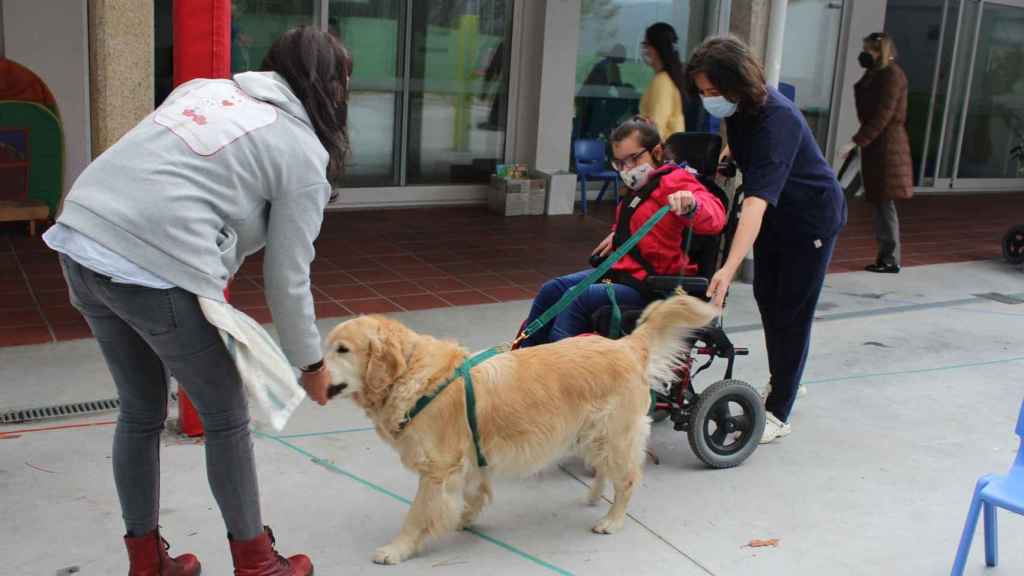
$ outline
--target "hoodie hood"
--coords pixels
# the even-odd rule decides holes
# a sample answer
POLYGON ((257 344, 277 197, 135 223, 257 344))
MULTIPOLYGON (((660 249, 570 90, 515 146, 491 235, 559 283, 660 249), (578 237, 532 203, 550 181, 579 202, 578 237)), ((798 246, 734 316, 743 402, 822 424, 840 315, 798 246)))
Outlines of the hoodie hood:
POLYGON ((244 92, 253 98, 274 105, 311 126, 307 113, 303 105, 298 99, 285 79, 275 72, 245 72, 234 76, 233 80, 244 92))

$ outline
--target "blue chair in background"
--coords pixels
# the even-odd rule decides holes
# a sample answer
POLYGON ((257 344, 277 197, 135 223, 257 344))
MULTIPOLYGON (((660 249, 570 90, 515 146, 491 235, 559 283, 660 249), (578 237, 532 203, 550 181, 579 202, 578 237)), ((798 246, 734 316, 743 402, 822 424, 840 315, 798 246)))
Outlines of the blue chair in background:
POLYGON ((607 168, 606 144, 599 140, 580 139, 575 141, 573 147, 576 172, 580 188, 580 194, 582 213, 587 215, 587 194, 588 180, 600 181, 604 182, 596 201, 600 202, 609 184, 613 185, 616 201, 618 197, 618 185, 619 177, 616 171, 607 168))
POLYGON ((986 563, 989 567, 997 566, 998 559, 997 509, 1001 508, 1024 516, 1024 403, 1022 403, 1015 432, 1022 440, 1014 463, 1007 475, 986 475, 978 480, 952 570, 952 576, 962 576, 969 553, 976 526, 980 513, 984 510, 984 528, 986 563))
POLYGON ((778 88, 779 92, 788 99, 792 102, 796 103, 796 88, 794 85, 783 82, 780 82, 778 88))

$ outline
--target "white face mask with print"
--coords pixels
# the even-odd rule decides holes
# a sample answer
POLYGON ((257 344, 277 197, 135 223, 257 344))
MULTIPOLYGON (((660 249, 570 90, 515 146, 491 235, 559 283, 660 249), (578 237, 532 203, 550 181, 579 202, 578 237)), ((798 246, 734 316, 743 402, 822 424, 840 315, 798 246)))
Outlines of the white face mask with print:
POLYGON ((651 175, 655 169, 649 164, 644 163, 635 166, 628 170, 623 170, 619 171, 620 176, 625 185, 632 190, 640 190, 649 180, 651 175))

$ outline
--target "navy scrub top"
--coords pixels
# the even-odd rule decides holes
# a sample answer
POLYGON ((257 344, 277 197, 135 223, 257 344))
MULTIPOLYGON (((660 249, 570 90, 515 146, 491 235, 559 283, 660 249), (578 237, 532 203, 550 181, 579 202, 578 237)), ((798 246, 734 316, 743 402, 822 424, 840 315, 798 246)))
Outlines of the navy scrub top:
POLYGON ((822 240, 834 237, 846 222, 846 200, 832 168, 826 161, 802 114, 794 103, 770 87, 767 101, 755 114, 747 114, 742 109, 726 120, 728 140, 732 155, 743 174, 745 196, 761 198, 768 203, 761 232, 768 232, 772 238, 822 240))

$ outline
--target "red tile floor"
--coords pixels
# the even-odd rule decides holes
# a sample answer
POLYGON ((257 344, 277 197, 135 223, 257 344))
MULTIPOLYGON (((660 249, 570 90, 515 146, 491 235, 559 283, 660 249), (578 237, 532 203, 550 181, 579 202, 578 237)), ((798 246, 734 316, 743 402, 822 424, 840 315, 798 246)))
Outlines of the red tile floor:
MULTIPOLYGON (((318 317, 334 317, 352 314, 412 310, 529 299, 546 278, 584 268, 590 250, 607 232, 612 213, 610 205, 602 205, 588 219, 577 216, 500 218, 481 208, 456 208, 330 213, 325 220, 311 274, 318 317)), ((43 343, 89 337, 86 323, 70 305, 56 256, 37 238, 28 238, 19 226, 0 227, 0 347, 43 343)), ((937 197, 922 197, 900 204, 904 266, 999 258, 1001 236, 1011 225, 1024 223, 1024 193, 1016 194, 937 197)), ((833 272, 854 271, 873 261, 875 248, 870 209, 860 201, 850 206, 850 223, 842 233, 831 268, 833 272)), ((262 290, 261 254, 248 258, 231 287, 232 303, 264 323, 271 319, 262 290)))

